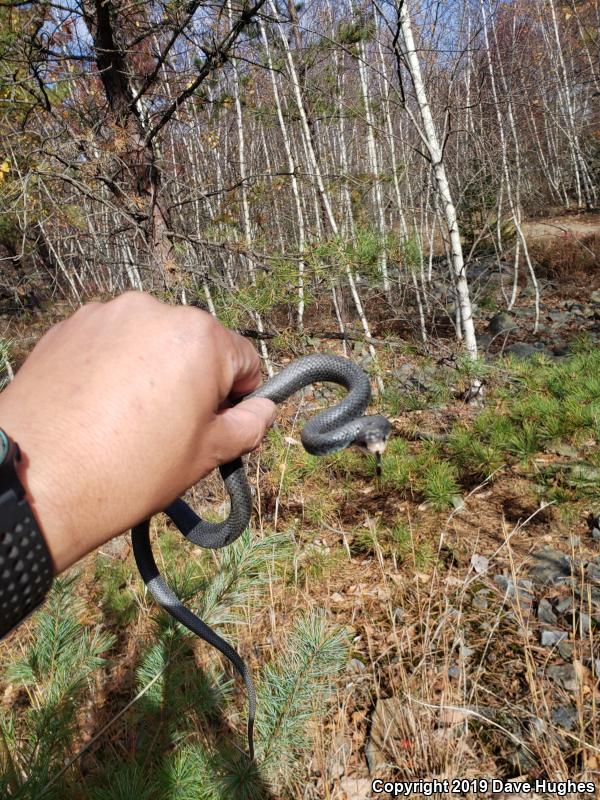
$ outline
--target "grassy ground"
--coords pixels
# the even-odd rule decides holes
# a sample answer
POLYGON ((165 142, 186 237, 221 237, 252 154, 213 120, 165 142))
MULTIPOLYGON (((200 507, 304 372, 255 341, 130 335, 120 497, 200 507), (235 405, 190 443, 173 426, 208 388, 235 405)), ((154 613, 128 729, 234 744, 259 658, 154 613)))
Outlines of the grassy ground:
MULTIPOLYGON (((258 476, 255 529, 235 556, 215 556, 189 548, 159 521, 158 559, 184 596, 235 640, 256 674, 269 662, 282 670, 284 688, 292 667, 283 665, 290 629, 306 610, 323 612, 321 638, 343 631, 324 676, 312 676, 314 690, 324 680, 319 708, 288 706, 286 714, 300 714, 302 732, 283 744, 272 769, 251 777, 240 795, 226 795, 222 787, 206 797, 343 797, 350 777, 367 779, 366 748, 376 777, 390 778, 535 776, 592 779, 598 771, 597 678, 594 658, 600 656, 593 627, 583 638, 573 625, 571 659, 582 676, 575 693, 566 694, 547 678, 547 667, 566 662, 557 650, 539 646, 540 623, 519 600, 505 599, 493 576, 525 579, 532 551, 548 544, 586 562, 599 548, 586 532, 585 517, 600 506, 600 488, 571 466, 575 463, 600 468, 600 353, 582 340, 573 356, 559 363, 502 361, 482 368, 488 394, 484 409, 467 408, 458 399, 469 376, 458 369, 441 369, 437 383, 424 393, 389 391, 379 404, 396 426, 379 480, 368 458, 352 451, 325 458, 309 457, 297 443, 298 421, 307 411, 291 401, 259 454, 250 460, 250 475, 258 476), (568 732, 553 719, 557 706, 572 706, 576 719, 568 732), (473 556, 487 558, 484 570, 473 556)), ((215 653, 172 626, 144 593, 127 546, 122 553, 92 557, 83 566, 74 588, 57 591, 46 620, 33 619, 3 648, 6 758, 25 736, 44 741, 55 724, 64 744, 50 759, 46 785, 66 757, 88 747, 58 782, 64 797, 118 797, 121 779, 126 793, 145 786, 143 775, 193 767, 203 762, 206 776, 228 774, 234 756, 219 745, 225 735, 243 747, 244 711, 240 692, 215 653), (58 667, 39 644, 63 618, 76 627, 57 637, 73 651, 61 657, 59 677, 43 673, 58 667), (188 761, 176 765, 174 743, 187 747, 188 761), (209 764, 215 750, 222 762, 209 764)), ((208 517, 224 499, 217 479, 208 479, 208 505, 196 494, 193 505, 208 517)), ((276 681, 262 672, 262 715, 276 681)), ((180 797, 165 778, 164 797, 180 797)), ((268 723, 261 735, 274 742, 268 723)), ((573 596, 587 613, 585 597, 573 596)), ((544 593, 536 588, 533 608, 544 593)))
MULTIPOLYGON (((156 560, 184 599, 236 646, 250 665, 259 690, 257 729, 258 767, 249 767, 243 755, 246 711, 242 686, 219 655, 167 619, 145 592, 126 539, 102 550, 57 584, 45 609, 22 626, 0 650, 0 796, 22 798, 209 800, 231 798, 359 800, 369 796, 370 778, 408 780, 437 778, 538 778, 600 781, 598 601, 598 583, 585 572, 600 546, 591 536, 585 519, 600 508, 600 352, 583 336, 561 361, 504 359, 472 366, 458 359, 445 367, 409 348, 381 351, 387 392, 373 404, 393 421, 394 431, 379 480, 370 459, 352 450, 326 458, 311 458, 298 443, 301 421, 336 396, 315 390, 287 403, 263 447, 249 459, 248 470, 256 489, 252 531, 220 554, 193 549, 161 517, 153 521, 156 560), (575 563, 573 579, 550 587, 529 583, 533 554, 546 546, 562 552, 575 563), (541 646, 540 601, 557 605, 570 598, 573 612, 556 624, 568 637, 556 647, 541 646), (475 370, 485 383, 485 404, 467 407, 461 400, 475 370), (401 384, 397 372, 405 364, 434 375, 425 386, 401 384), (552 668, 570 666, 575 678, 567 687, 552 677, 552 668)), ((226 499, 218 477, 210 476, 187 498, 203 517, 217 518, 226 499)), ((18 363, 49 317, 21 332, 13 365, 18 363)), ((278 356, 290 353, 288 338, 278 356)))

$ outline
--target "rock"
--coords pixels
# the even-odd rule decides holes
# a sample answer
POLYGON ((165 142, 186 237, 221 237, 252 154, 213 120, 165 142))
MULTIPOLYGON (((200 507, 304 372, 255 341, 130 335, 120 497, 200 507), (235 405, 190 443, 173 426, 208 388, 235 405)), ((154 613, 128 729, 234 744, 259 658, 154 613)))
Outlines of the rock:
POLYGON ((513 316, 505 312, 501 312, 494 315, 490 320, 488 324, 488 331, 494 336, 504 333, 507 333, 516 329, 517 325, 513 316))
POLYGON ((574 548, 580 547, 581 543, 581 538, 578 536, 573 535, 569 537, 569 541, 570 545, 574 548))
MULTIPOLYGON (((586 576, 589 581, 600 584, 600 566, 592 562, 587 564, 586 571, 586 576)), ((598 531, 598 532, 600 536, 600 531, 598 531)))
POLYGON ((576 616, 576 628, 582 638, 587 638, 591 630, 597 628, 598 624, 598 619, 587 614, 579 611, 576 616))
POLYGON ((556 609, 557 613, 563 615, 567 614, 573 610, 573 597, 565 597, 559 601, 556 605, 556 609))
POLYGON ((460 668, 456 666, 453 666, 448 669, 448 675, 449 677, 454 679, 458 679, 462 676, 462 672, 460 668))
POLYGON ((532 555, 533 563, 529 570, 530 576, 535 584, 540 585, 554 584, 561 581, 559 580, 571 576, 571 566, 570 561, 562 552, 549 548, 539 551, 535 551, 532 555))
POLYGON ((512 578, 502 575, 495 575, 494 582, 504 594, 506 599, 510 599, 518 601, 521 606, 525 608, 530 608, 533 602, 532 585, 530 581, 519 581, 516 586, 512 578))
POLYGON ((551 604, 547 599, 544 598, 539 601, 537 613, 538 620, 543 623, 550 625, 554 625, 557 621, 557 617, 555 614, 551 604))
POLYGON ((338 734, 334 739, 327 760, 327 771, 330 776, 334 780, 341 777, 346 774, 348 764, 352 751, 352 739, 348 736, 338 734))
POLYGON ((484 556, 474 554, 471 558, 471 564, 473 568, 477 574, 484 574, 488 571, 489 567, 489 560, 484 556))
POLYGON ((485 595, 478 591, 473 597, 471 602, 474 607, 480 610, 486 610, 488 607, 488 601, 485 595))
POLYGON ((393 612, 393 618, 395 624, 401 624, 403 620, 405 615, 405 610, 400 607, 396 607, 393 612))
POLYGON ((371 796, 371 790, 372 782, 370 778, 359 778, 348 777, 340 779, 339 786, 344 795, 344 800, 368 800, 371 796))
POLYGON ((592 537, 595 541, 600 541, 600 529, 595 527, 591 529, 591 533, 592 537))
POLYGON ((552 710, 551 716, 552 722, 557 725, 570 732, 575 727, 578 717, 576 709, 569 706, 559 706, 552 710))
POLYGON ((378 700, 371 719, 371 732, 365 751, 370 774, 376 776, 381 773, 388 760, 388 755, 391 759, 394 754, 401 751, 404 743, 413 739, 414 713, 408 706, 405 700, 399 697, 393 697, 378 700))
POLYGON ((469 717, 468 710, 464 710, 457 708, 441 708, 438 719, 441 725, 448 727, 452 727, 466 721, 469 717))
POLYGON ((534 344, 530 344, 522 342, 515 342, 515 343, 505 348, 503 352, 504 355, 511 355, 516 358, 525 360, 534 356, 542 354, 549 355, 545 348, 544 344, 540 342, 534 344))
POLYGON ((528 727, 531 732, 538 737, 542 735, 546 732, 546 724, 544 720, 537 716, 533 716, 532 718, 528 720, 528 727))
POLYGON ((458 511, 465 507, 465 503, 463 498, 459 495, 453 495, 451 499, 451 503, 454 509, 458 511))
POLYGON ((130 546, 130 538, 128 533, 127 533, 116 536, 101 546, 99 552, 102 554, 111 558, 117 558, 123 560, 128 554, 130 546))
POLYGON ((353 658, 348 665, 348 671, 355 674, 363 672, 366 668, 365 664, 359 659, 353 658))
POLYGON ((552 352, 555 357, 564 357, 569 355, 570 351, 570 346, 566 343, 556 343, 552 348, 552 352))
POLYGON ((544 647, 553 647, 560 642, 566 640, 568 635, 567 632, 555 630, 544 630, 541 634, 541 645, 544 647))
POLYGON ((531 750, 522 745, 520 745, 515 751, 512 756, 513 767, 522 775, 526 775, 531 771, 537 767, 537 762, 534 755, 531 750))
POLYGON ((570 321, 570 316, 567 312, 561 311, 551 311, 548 316, 555 327, 561 327, 570 321))
POLYGON ((600 482, 600 468, 583 461, 579 461, 571 464, 561 465, 561 469, 565 474, 566 482, 571 486, 578 488, 589 486, 595 490, 600 482))
POLYGON ((565 442, 557 442, 548 452, 554 453, 561 456, 571 458, 578 458, 579 453, 577 449, 565 442))
POLYGON ((596 304, 600 304, 600 290, 596 290, 591 293, 590 298, 589 298, 592 303, 596 304))
POLYGON ((573 659, 574 649, 574 643, 572 642, 564 641, 559 643, 557 649, 560 657, 566 661, 570 661, 573 659))
POLYGON ((547 674, 550 679, 557 683, 568 692, 578 692, 579 681, 577 672, 572 664, 567 664, 565 665, 556 665, 552 666, 547 669, 547 674))

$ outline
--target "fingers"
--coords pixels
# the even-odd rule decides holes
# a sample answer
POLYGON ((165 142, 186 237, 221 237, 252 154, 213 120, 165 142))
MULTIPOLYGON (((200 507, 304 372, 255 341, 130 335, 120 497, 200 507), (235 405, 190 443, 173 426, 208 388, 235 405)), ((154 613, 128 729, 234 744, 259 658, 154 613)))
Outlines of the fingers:
POLYGON ((258 447, 275 418, 276 407, 273 402, 264 398, 249 398, 235 406, 219 412, 215 418, 211 426, 210 436, 212 451, 220 464, 226 463, 258 447))
POLYGON ((261 384, 260 360, 258 353, 250 341, 238 334, 228 330, 227 332, 230 338, 230 344, 234 360, 234 373, 232 385, 229 394, 233 397, 239 397, 251 393, 261 384))

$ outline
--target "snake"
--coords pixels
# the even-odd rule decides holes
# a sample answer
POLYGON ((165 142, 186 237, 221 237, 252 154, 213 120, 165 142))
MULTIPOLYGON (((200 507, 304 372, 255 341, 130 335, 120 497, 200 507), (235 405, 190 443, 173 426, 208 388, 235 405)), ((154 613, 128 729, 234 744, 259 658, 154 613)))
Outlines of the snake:
MULTIPOLYGON (((309 454, 320 456, 329 455, 353 445, 376 456, 377 474, 381 474, 381 458, 391 431, 390 422, 382 415, 363 415, 371 400, 371 387, 368 375, 352 360, 331 354, 311 354, 293 361, 246 397, 264 397, 279 405, 305 387, 317 382, 332 382, 345 388, 348 392, 338 403, 321 411, 305 423, 301 433, 301 443, 309 454)), ((256 695, 251 675, 245 663, 236 650, 187 607, 182 602, 158 570, 152 551, 150 539, 150 517, 131 529, 132 547, 136 565, 147 588, 160 606, 188 629, 219 651, 229 660, 244 682, 248 698, 247 741, 250 760, 254 760, 254 724, 256 712, 256 695)), ((252 495, 242 460, 238 458, 219 467, 230 501, 230 510, 226 519, 218 522, 205 522, 180 497, 163 510, 187 540, 200 547, 214 549, 222 548, 234 542, 248 526, 252 512, 252 495)))

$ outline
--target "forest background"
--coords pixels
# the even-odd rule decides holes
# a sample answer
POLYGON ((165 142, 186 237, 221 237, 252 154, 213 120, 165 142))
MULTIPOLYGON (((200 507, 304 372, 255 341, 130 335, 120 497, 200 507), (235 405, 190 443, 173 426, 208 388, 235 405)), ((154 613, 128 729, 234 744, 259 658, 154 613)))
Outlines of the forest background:
MULTIPOLYGON (((106 299, 129 289, 148 291, 167 301, 197 305, 257 341, 267 376, 301 353, 328 349, 355 358, 372 375, 376 404, 393 419, 396 435, 380 482, 355 455, 318 463, 298 451, 292 407, 256 462, 259 528, 216 565, 210 556, 185 557, 172 531, 162 529, 163 554, 182 593, 230 636, 262 672, 262 751, 256 768, 223 742, 242 729, 243 712, 226 669, 156 612, 134 573, 125 540, 58 585, 49 605, 16 635, 5 659, 2 741, 3 789, 7 797, 368 797, 368 776, 592 776, 598 772, 596 623, 600 624, 600 565, 593 561, 600 468, 600 373, 595 342, 599 332, 600 4, 595 0, 466 0, 183 2, 0 0, 0 304, 5 380, 9 380, 42 331, 89 299, 106 299), (520 577, 537 560, 540 536, 551 549, 555 572, 538 580, 520 577), (250 649, 250 631, 265 633, 265 648, 250 649)), ((222 506, 221 488, 211 483, 200 501, 207 516, 222 506)), ((325 391, 312 402, 332 402, 325 391)))

